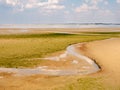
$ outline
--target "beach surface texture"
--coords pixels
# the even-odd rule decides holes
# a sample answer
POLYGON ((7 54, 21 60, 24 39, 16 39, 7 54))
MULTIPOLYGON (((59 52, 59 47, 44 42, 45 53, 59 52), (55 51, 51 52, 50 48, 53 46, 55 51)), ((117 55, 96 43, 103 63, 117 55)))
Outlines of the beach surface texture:
POLYGON ((99 41, 89 42, 85 45, 84 44, 84 48, 85 48, 87 49, 83 50, 84 54, 86 54, 86 56, 90 57, 96 61, 100 66, 101 68, 101 72, 98 74, 104 75, 105 79, 106 78, 105 80, 106 82, 118 85, 120 85, 120 39, 118 38, 110 38, 112 39, 103 40, 99 41))

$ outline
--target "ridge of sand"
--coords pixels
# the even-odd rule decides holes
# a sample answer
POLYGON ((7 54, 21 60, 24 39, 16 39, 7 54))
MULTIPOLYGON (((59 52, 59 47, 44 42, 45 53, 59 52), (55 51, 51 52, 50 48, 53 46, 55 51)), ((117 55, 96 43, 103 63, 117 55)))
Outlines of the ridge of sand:
POLYGON ((102 72, 98 73, 105 77, 105 80, 107 83, 116 84, 120 85, 120 38, 112 38, 110 39, 103 40, 97 41, 89 42, 84 45, 85 50, 82 50, 83 53, 87 56, 93 59, 100 65, 102 70, 100 71, 102 72))

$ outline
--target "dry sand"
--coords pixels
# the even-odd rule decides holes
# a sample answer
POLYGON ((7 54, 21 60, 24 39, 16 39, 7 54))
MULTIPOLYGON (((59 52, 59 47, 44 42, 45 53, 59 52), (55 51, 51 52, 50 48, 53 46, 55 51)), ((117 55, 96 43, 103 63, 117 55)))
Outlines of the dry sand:
POLYGON ((120 39, 117 38, 114 38, 105 40, 91 42, 87 43, 84 47, 86 48, 83 51, 84 54, 89 57, 95 60, 96 60, 96 61, 101 67, 102 71, 99 73, 95 75, 102 75, 104 77, 104 81, 108 84, 114 85, 118 85, 119 87, 120 83, 120 39))
POLYGON ((51 33, 52 32, 59 33, 63 32, 61 33, 75 33, 90 32, 120 32, 120 28, 0 28, 0 34, 23 34, 28 33, 33 34, 38 33, 36 34, 41 33, 51 33))

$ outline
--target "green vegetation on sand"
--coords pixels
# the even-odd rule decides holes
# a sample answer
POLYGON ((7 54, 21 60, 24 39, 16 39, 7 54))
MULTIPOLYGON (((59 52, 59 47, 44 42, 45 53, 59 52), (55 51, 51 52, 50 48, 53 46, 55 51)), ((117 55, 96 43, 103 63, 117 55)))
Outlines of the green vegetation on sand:
POLYGON ((45 56, 51 53, 63 50, 65 50, 68 45, 76 43, 85 42, 96 40, 98 40, 110 38, 114 37, 118 37, 120 36, 119 32, 118 34, 110 33, 102 34, 104 33, 87 33, 73 34, 55 33, 46 33, 42 34, 27 34, 9 35, 0 35, 0 67, 14 67, 18 68, 23 67, 35 67, 39 65, 44 61, 42 60, 37 60, 33 58, 40 58, 45 56))

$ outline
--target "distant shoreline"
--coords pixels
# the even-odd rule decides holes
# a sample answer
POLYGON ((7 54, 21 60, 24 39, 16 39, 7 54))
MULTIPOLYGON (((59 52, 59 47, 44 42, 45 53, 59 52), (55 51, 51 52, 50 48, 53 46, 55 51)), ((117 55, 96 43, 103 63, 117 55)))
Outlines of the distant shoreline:
POLYGON ((31 34, 35 33, 33 34, 47 33, 66 33, 64 34, 69 33, 73 33, 77 34, 77 33, 92 32, 117 32, 115 33, 120 32, 120 28, 116 28, 118 27, 114 28, 109 27, 107 28, 0 28, 0 35, 5 34, 27 34, 27 33, 31 34))
POLYGON ((63 24, 0 24, 0 28, 118 28, 119 27, 120 29, 120 24, 118 23, 67 23, 63 24))

